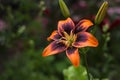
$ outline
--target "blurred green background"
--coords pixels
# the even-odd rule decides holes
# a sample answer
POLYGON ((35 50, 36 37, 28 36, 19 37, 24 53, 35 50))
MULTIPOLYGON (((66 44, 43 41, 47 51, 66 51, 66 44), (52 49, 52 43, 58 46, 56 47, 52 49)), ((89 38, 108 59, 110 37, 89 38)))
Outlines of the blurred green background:
MULTIPOLYGON (((60 11, 60 6, 59 8, 58 0, 0 0, 0 80, 68 80, 64 78, 63 71, 65 69, 72 65, 66 56, 65 53, 47 57, 43 58, 41 54, 43 50, 49 43, 46 39, 50 35, 53 30, 57 29, 57 22, 60 20, 65 19, 62 15, 60 11)), ((91 48, 88 53, 87 56, 88 63, 90 71, 93 77, 101 79, 106 78, 109 80, 120 80, 120 4, 119 6, 120 2, 119 0, 109 0, 109 6, 106 17, 100 25, 96 33, 96 36, 99 41, 99 44, 98 48, 91 48), (105 31, 106 26, 110 27, 105 31)), ((96 14, 100 6, 103 2, 104 0, 71 0, 64 0, 69 9, 71 13, 71 17, 75 23, 82 19, 89 19, 93 21, 96 14)), ((81 59, 81 65, 84 65, 84 62, 82 58, 82 55, 80 53, 81 59)))

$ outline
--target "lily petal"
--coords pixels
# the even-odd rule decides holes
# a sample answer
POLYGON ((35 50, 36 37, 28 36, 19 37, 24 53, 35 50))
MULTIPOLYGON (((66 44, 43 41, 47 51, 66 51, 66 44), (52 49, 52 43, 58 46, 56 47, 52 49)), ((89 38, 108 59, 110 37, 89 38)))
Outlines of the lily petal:
POLYGON ((42 56, 47 56, 55 54, 62 52, 66 50, 66 48, 65 44, 61 43, 63 42, 53 41, 52 43, 47 46, 44 50, 42 54, 42 56))
POLYGON ((82 20, 76 25, 76 29, 75 32, 77 33, 82 31, 86 31, 87 29, 93 25, 93 24, 90 20, 84 19, 82 20))
POLYGON ((61 36, 63 36, 63 32, 67 32, 69 35, 72 29, 73 31, 75 29, 75 25, 71 19, 72 18, 67 18, 66 20, 62 20, 58 22, 58 31, 61 36))
POLYGON ((80 62, 80 59, 78 49, 74 47, 70 47, 66 50, 66 54, 67 56, 74 66, 77 66, 75 67, 79 66, 80 62))
POLYGON ((89 46, 93 47, 97 47, 98 45, 98 40, 91 34, 87 32, 79 32, 77 35, 76 41, 72 44, 74 47, 80 47, 78 48, 83 47, 89 46))
POLYGON ((53 31, 51 35, 47 38, 48 41, 53 40, 57 40, 61 38, 61 37, 56 29, 55 31, 53 31))

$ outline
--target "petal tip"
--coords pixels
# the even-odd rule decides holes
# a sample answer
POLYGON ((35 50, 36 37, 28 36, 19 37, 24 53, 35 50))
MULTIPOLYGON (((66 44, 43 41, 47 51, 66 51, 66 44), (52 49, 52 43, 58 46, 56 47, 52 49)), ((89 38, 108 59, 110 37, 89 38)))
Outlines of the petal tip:
POLYGON ((98 40, 96 40, 95 46, 96 48, 99 44, 98 40))
POLYGON ((94 36, 93 41, 91 41, 91 45, 92 43, 91 47, 97 47, 99 44, 98 40, 97 40, 94 36))
POLYGON ((68 50, 66 52, 67 57, 68 57, 72 64, 76 67, 78 67, 80 63, 80 59, 78 49, 76 48, 68 48, 68 50))
POLYGON ((43 58, 44 57, 48 56, 48 54, 46 54, 46 50, 44 50, 42 54, 43 58))
POLYGON ((49 37, 48 36, 47 41, 50 41, 53 40, 49 37))
POLYGON ((52 40, 48 37, 47 40, 48 41, 52 40))
POLYGON ((93 22, 87 19, 84 19, 80 21, 79 22, 76 26, 77 27, 76 32, 86 31, 88 28, 94 25, 93 22))
POLYGON ((42 54, 43 57, 46 57, 46 55, 42 54))
POLYGON ((72 64, 76 67, 78 67, 80 64, 80 62, 77 62, 72 64))
POLYGON ((89 20, 86 19, 82 21, 82 26, 90 27, 94 25, 93 22, 92 22, 89 20))

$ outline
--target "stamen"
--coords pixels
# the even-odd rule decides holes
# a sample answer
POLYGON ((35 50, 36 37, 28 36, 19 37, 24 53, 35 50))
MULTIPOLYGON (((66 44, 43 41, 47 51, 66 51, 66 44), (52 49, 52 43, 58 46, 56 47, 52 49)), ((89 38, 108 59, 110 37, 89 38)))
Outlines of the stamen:
POLYGON ((69 47, 73 45, 71 44, 76 40, 76 36, 73 32, 72 30, 70 33, 70 36, 68 33, 64 32, 63 31, 64 34, 64 38, 63 36, 60 40, 59 38, 59 41, 64 43, 65 45, 69 47))
POLYGON ((70 36, 70 35, 67 34, 69 33, 63 32, 66 39, 68 40, 70 36))

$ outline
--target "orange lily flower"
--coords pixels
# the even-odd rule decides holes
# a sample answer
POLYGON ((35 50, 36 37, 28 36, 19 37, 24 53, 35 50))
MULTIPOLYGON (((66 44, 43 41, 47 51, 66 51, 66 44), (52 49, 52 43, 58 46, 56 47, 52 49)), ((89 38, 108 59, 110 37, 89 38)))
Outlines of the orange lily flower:
POLYGON ((96 47, 98 46, 98 42, 96 38, 91 34, 88 32, 85 31, 89 28, 89 27, 93 25, 93 23, 89 20, 85 19, 80 21, 76 26, 71 19, 72 18, 67 18, 66 20, 62 20, 58 22, 58 30, 53 31, 51 35, 48 38, 48 40, 53 40, 53 42, 50 42, 52 43, 48 45, 44 50, 42 54, 42 56, 47 56, 59 53, 65 51, 66 51, 66 54, 69 59, 72 63, 73 65, 77 67, 80 63, 80 60, 78 48, 86 47, 88 46, 92 47, 96 47))

